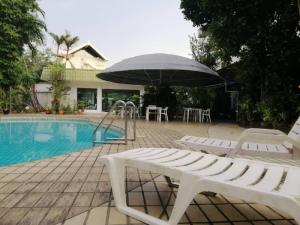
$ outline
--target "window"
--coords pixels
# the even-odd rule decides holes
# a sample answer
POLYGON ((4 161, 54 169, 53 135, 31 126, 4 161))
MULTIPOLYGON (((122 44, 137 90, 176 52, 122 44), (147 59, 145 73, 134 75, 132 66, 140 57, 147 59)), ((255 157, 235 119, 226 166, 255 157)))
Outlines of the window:
POLYGON ((78 88, 77 91, 77 103, 78 105, 82 104, 84 105, 84 109, 91 110, 97 110, 97 89, 82 88, 78 88))
MULTIPOLYGON (((132 100, 131 97, 134 96, 138 96, 140 95, 140 91, 138 90, 119 90, 107 89, 103 89, 102 94, 102 110, 105 111, 109 111, 112 106, 117 100, 121 100, 125 101, 132 100)), ((137 103, 135 102, 135 104, 139 104, 137 103)))

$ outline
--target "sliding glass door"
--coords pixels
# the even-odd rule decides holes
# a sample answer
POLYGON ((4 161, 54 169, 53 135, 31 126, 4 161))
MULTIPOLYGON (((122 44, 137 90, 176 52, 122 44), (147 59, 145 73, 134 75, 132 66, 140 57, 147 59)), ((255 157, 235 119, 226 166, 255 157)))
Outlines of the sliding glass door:
MULTIPOLYGON (((133 95, 134 96, 138 96, 140 95, 140 91, 138 90, 121 90, 107 89, 103 89, 102 94, 102 111, 109 111, 111 107, 117 100, 121 100, 125 101, 132 100, 133 95)), ((137 104, 136 102, 135 104, 137 104)))
POLYGON ((78 88, 77 91, 77 101, 78 105, 83 104, 84 104, 84 108, 88 110, 97 110, 97 89, 83 88, 78 88))

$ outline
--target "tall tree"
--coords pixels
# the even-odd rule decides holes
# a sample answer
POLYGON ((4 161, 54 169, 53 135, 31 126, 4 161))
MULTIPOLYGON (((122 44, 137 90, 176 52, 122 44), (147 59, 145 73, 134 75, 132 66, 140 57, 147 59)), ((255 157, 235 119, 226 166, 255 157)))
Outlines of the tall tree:
POLYGON ((220 67, 223 61, 221 59, 221 50, 217 48, 217 47, 210 39, 209 35, 206 33, 199 30, 197 34, 195 34, 192 36, 190 36, 190 46, 193 58, 197 61, 206 65, 212 69, 216 69, 216 68, 220 67))
POLYGON ((43 48, 43 46, 39 46, 39 49, 33 53, 30 49, 25 49, 25 50, 22 57, 23 67, 23 73, 19 75, 21 75, 20 81, 24 84, 23 79, 27 80, 28 85, 30 86, 40 81, 43 69, 50 63, 53 58, 53 55, 50 48, 43 48))
POLYGON ((46 25, 40 18, 44 16, 44 13, 39 6, 36 0, 1 0, 0 3, 0 86, 5 89, 18 83, 18 77, 22 72, 22 56, 24 47, 27 46, 34 51, 34 43, 39 42, 39 43, 43 42, 43 31, 46 30, 46 25))
POLYGON ((52 107, 57 113, 60 107, 62 107, 61 103, 61 99, 67 90, 65 86, 65 81, 66 63, 68 62, 69 58, 69 52, 72 47, 73 46, 79 41, 79 37, 78 36, 72 37, 70 33, 67 31, 62 35, 58 35, 53 33, 49 33, 52 37, 56 43, 57 47, 56 55, 58 56, 59 54, 59 50, 61 45, 64 44, 66 48, 66 54, 64 55, 63 56, 65 60, 65 64, 63 64, 61 60, 57 57, 55 61, 54 62, 49 64, 48 67, 50 70, 51 77, 50 82, 52 86, 52 107))
POLYGON ((64 42, 64 36, 62 35, 58 35, 54 33, 51 32, 49 33, 51 37, 52 37, 56 44, 57 49, 56 50, 56 55, 58 58, 60 47, 64 42))
POLYGON ((70 33, 67 30, 64 36, 63 34, 63 40, 66 47, 66 60, 69 60, 69 52, 72 47, 79 41, 79 37, 77 36, 72 37, 70 33))
POLYGON ((240 60, 239 67, 239 78, 243 83, 241 94, 241 99, 242 103, 252 104, 252 107, 246 107, 251 111, 255 111, 255 106, 262 103, 270 111, 275 115, 281 114, 282 119, 292 118, 296 116, 297 104, 299 107, 299 91, 298 86, 300 83, 300 59, 299 55, 300 43, 300 17, 298 11, 297 0, 284 1, 280 0, 255 0, 251 1, 245 0, 181 0, 181 7, 186 18, 190 20, 204 32, 208 33, 211 39, 222 51, 222 57, 227 60, 236 57, 240 60))

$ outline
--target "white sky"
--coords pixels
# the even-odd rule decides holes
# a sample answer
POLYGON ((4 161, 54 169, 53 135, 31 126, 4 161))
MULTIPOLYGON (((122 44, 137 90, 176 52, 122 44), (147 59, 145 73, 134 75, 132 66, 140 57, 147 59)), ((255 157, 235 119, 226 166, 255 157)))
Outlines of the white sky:
MULTIPOLYGON (((73 36, 77 35, 80 39, 79 44, 89 41, 93 43, 109 60, 108 65, 118 62, 123 59, 141 54, 156 53, 167 53, 190 57, 191 55, 188 36, 193 34, 197 30, 190 21, 186 21, 180 9, 180 0, 40 0, 40 7, 46 12, 45 21, 49 31, 60 35, 67 29, 73 36)), ((48 35, 47 40, 47 46, 54 48, 54 43, 48 35)))

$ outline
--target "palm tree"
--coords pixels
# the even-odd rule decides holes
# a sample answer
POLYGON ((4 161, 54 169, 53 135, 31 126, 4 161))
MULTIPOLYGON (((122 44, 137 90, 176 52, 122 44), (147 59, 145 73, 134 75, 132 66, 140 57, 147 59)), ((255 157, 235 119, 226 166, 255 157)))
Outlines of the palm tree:
POLYGON ((68 31, 67 30, 64 36, 63 34, 63 41, 66 47, 66 60, 69 60, 69 51, 73 45, 77 43, 79 41, 79 37, 77 36, 72 37, 68 31))
POLYGON ((51 33, 49 33, 52 38, 53 38, 56 43, 57 47, 56 55, 58 58, 59 50, 60 46, 64 43, 64 37, 63 35, 59 35, 49 32, 51 33))

